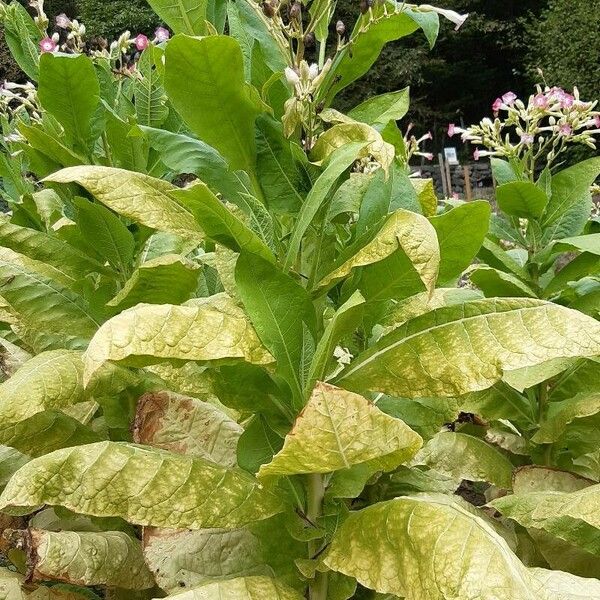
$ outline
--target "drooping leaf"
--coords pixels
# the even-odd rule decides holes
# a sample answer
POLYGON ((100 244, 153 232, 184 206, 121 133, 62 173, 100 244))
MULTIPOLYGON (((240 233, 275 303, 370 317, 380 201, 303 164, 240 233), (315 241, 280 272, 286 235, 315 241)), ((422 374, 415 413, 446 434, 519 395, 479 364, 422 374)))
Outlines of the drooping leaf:
POLYGON ((29 529, 25 534, 27 541, 30 574, 34 581, 57 580, 84 586, 101 585, 115 586, 128 589, 147 589, 154 587, 154 578, 145 563, 140 543, 124 533, 118 531, 102 532, 46 531, 39 529, 29 529))
POLYGON ((121 311, 141 303, 158 304, 179 304, 189 299, 197 288, 198 282, 198 265, 178 255, 167 254, 147 261, 140 265, 126 282, 116 296, 107 302, 107 306, 114 307, 115 311, 121 311))
POLYGON ((9 513, 28 514, 41 504, 60 506, 88 515, 121 517, 134 524, 164 527, 197 529, 213 527, 235 528, 274 515, 282 510, 281 501, 271 492, 263 488, 250 476, 242 471, 223 468, 201 458, 192 458, 156 449, 116 442, 100 442, 56 451, 33 460, 17 471, 0 497, 0 510, 9 513))
POLYGON ((92 118, 99 103, 99 85, 92 61, 89 57, 83 54, 57 54, 46 52, 40 58, 40 66, 38 96, 42 107, 54 116, 64 129, 68 145, 75 144, 76 148, 86 150, 90 141, 92 118))
POLYGON ((298 592, 280 583, 276 580, 265 576, 251 576, 213 582, 178 595, 178 600, 220 600, 227 597, 239 600, 302 600, 303 596, 298 592))
POLYGON ((254 122, 261 109, 251 94, 244 80, 242 52, 238 43, 234 38, 226 36, 210 36, 200 39, 179 35, 170 41, 166 49, 165 86, 170 100, 191 129, 199 138, 219 151, 233 170, 243 169, 249 172, 253 171, 255 162, 255 147, 254 122), (190 68, 196 74, 190 79, 190 68))
POLYGON ((546 302, 532 299, 485 299, 456 306, 437 309, 411 320, 382 338, 372 347, 358 356, 355 360, 337 379, 338 384, 356 390, 375 390, 394 395, 413 397, 440 396, 455 396, 488 388, 500 379, 504 372, 531 366, 556 358, 595 356, 599 352, 600 342, 600 327, 596 321, 578 312, 546 302))
POLYGON ((131 363, 142 366, 161 362, 169 359, 183 361, 208 361, 224 359, 241 359, 258 364, 267 364, 272 360, 268 352, 264 349, 242 310, 224 293, 204 299, 199 299, 196 304, 187 306, 142 304, 122 312, 102 325, 91 341, 85 354, 84 381, 88 381, 95 372, 107 361, 131 363))
POLYGON ((201 238, 202 231, 191 214, 171 198, 169 194, 177 188, 167 182, 139 173, 109 167, 95 166, 68 167, 48 177, 46 181, 58 183, 77 183, 83 187, 98 200, 117 213, 154 229, 170 232, 193 238, 201 238))
POLYGON ((302 286, 269 262, 255 255, 243 252, 237 261, 235 275, 238 292, 251 321, 264 345, 273 355, 277 361, 277 368, 290 386, 296 402, 301 403, 303 396, 303 383, 300 368, 305 326, 314 338, 316 331, 316 319, 314 307, 306 291, 302 286))
POLYGON ((391 470, 413 457, 422 444, 421 438, 404 423, 383 413, 363 397, 327 384, 318 382, 307 404, 285 440, 284 445, 269 464, 261 466, 258 476, 262 478, 272 475, 290 475, 304 473, 324 473, 349 468, 354 465, 368 462, 376 470, 391 470))
POLYGON ((336 533, 323 561, 327 567, 358 579, 359 583, 380 593, 421 600, 439 600, 443 598, 494 600, 549 600, 554 597, 547 594, 543 586, 518 559, 506 542, 483 517, 447 496, 424 494, 414 497, 403 497, 380 503, 351 514, 336 533))
POLYGON ((491 483, 501 488, 511 489, 512 471, 513 467, 509 460, 499 451, 480 439, 463 433, 443 432, 438 434, 425 445, 414 458, 413 464, 420 465, 425 465, 434 470, 457 479, 465 479, 471 481, 481 481, 491 483))
POLYGON ((561 251, 573 251, 588 252, 595 255, 600 255, 600 233, 593 233, 595 234, 590 234, 566 238, 561 239, 560 242, 554 245, 554 249, 561 251))
POLYGON ((536 219, 542 216, 548 202, 548 198, 545 192, 537 185, 533 183, 525 181, 514 181, 497 186, 496 191, 496 198, 499 208, 507 214, 516 217, 531 219, 536 219))
POLYGON ((243 429, 240 425, 212 404, 170 392, 148 392, 138 400, 133 431, 133 442, 163 449, 193 457, 201 457, 226 467, 233 467, 236 463, 236 446, 243 429))
POLYGON ((174 191, 171 194, 178 202, 192 213, 203 230, 206 236, 236 252, 244 251, 255 254, 273 263, 275 258, 269 248, 256 233, 234 214, 202 183, 198 183, 186 189, 174 191))
POLYGON ((438 281, 442 285, 447 284, 460 275, 478 253, 488 231, 490 211, 490 204, 485 201, 475 201, 462 204, 438 216, 432 217, 430 220, 437 233, 440 248, 441 258, 438 281))

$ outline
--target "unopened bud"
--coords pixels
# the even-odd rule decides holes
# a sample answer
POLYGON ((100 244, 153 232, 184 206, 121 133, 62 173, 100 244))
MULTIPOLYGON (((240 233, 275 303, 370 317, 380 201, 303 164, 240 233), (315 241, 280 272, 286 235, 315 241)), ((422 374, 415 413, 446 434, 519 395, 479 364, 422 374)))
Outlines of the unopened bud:
POLYGON ((293 3, 290 8, 289 13, 290 20, 294 20, 299 21, 301 18, 301 4, 298 2, 293 2, 293 3))
POLYGON ((305 47, 309 49, 314 47, 315 45, 315 34, 312 32, 310 32, 305 35, 304 39, 304 43, 305 47))
POLYGON ((342 37, 345 35, 346 29, 344 22, 340 20, 338 20, 336 24, 336 31, 339 36, 342 37))
POLYGON ((362 14, 366 13, 372 6, 373 4, 373 0, 360 0, 360 5, 359 3, 360 11, 362 14))
POLYGON ((265 0, 262 4, 262 10, 266 17, 272 18, 275 14, 275 9, 273 5, 269 0, 265 0))

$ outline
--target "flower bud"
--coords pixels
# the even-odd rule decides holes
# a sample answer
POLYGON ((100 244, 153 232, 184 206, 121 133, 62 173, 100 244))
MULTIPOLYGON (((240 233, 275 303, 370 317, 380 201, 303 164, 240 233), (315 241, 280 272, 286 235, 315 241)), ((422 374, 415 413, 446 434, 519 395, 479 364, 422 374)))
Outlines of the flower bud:
POLYGON ((308 32, 310 33, 306 34, 303 41, 306 48, 313 48, 315 45, 315 34, 312 32, 308 32))
POLYGON ((294 86, 300 83, 300 79, 297 73, 292 68, 288 67, 286 67, 284 71, 286 79, 289 84, 294 86))
POLYGON ((336 24, 336 31, 339 36, 342 37, 345 35, 346 29, 344 22, 340 20, 338 20, 336 24))
POLYGON ((275 14, 275 9, 273 5, 269 0, 265 0, 262 4, 262 10, 265 16, 269 17, 267 18, 272 18, 275 14))
POLYGON ((55 19, 55 23, 57 27, 64 29, 68 28, 71 23, 71 21, 67 16, 65 13, 60 13, 62 14, 56 16, 55 19))
POLYGON ((300 21, 302 14, 301 8, 301 4, 298 2, 293 2, 290 8, 289 13, 290 20, 300 21))
POLYGON ((361 14, 365 14, 367 12, 369 8, 372 4, 372 0, 360 0, 359 6, 361 14))
POLYGON ((316 63, 312 63, 309 68, 308 75, 309 73, 309 78, 311 81, 313 80, 317 77, 319 73, 319 69, 317 64, 316 63))

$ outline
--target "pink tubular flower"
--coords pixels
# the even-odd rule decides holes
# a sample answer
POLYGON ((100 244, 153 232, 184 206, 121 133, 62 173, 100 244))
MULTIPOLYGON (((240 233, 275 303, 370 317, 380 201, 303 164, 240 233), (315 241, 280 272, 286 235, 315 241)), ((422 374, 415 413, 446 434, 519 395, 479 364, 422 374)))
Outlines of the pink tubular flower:
POLYGON ((498 113, 498 111, 502 108, 503 104, 503 102, 501 98, 497 98, 492 105, 492 109, 494 113, 498 113))
POLYGON ((143 34, 138 34, 136 38, 134 40, 135 45, 138 51, 142 51, 146 49, 149 45, 149 41, 147 36, 143 34))
POLYGON ((39 45, 40 49, 43 53, 50 52, 55 52, 58 46, 54 40, 50 37, 45 37, 40 41, 39 45))
POLYGON ((64 29, 68 28, 71 23, 71 21, 67 16, 65 13, 60 13, 62 14, 56 16, 55 19, 55 23, 57 27, 64 29))
POLYGON ((570 94, 565 92, 560 99, 560 103, 562 108, 571 108, 574 104, 575 100, 574 96, 570 94))
POLYGON ((546 95, 541 93, 539 93, 534 97, 533 102, 534 107, 542 109, 546 109, 548 106, 548 99, 546 95))
POLYGON ((158 27, 155 31, 155 38, 157 42, 164 42, 170 39, 170 34, 169 30, 163 27, 158 27))
POLYGON ((533 143, 534 141, 534 135, 529 133, 523 133, 521 136, 521 140, 524 144, 529 145, 533 143))
POLYGON ((559 127, 559 133, 562 135, 567 136, 571 135, 573 131, 571 126, 570 125, 565 123, 559 127))
POLYGON ((430 161, 432 161, 434 157, 435 156, 431 153, 423 153, 422 156, 426 159, 430 161))
POLYGON ((454 123, 450 123, 448 127, 448 137, 453 137, 456 133, 456 127, 454 123))
POLYGON ((594 118, 594 127, 600 129, 600 115, 596 115, 594 118))
POLYGON ((473 152, 473 157, 475 161, 478 161, 480 158, 480 153, 479 149, 475 149, 474 154, 473 152))
POLYGON ((503 95, 501 99, 503 104, 510 106, 514 103, 517 98, 517 95, 511 91, 509 91, 503 95))

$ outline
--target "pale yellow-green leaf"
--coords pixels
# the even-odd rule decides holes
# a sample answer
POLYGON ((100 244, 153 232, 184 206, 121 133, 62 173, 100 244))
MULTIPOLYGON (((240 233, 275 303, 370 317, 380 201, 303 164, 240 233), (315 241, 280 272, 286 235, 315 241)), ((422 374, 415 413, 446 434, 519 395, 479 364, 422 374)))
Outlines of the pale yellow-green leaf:
POLYGON ((549 596, 550 600, 600 600, 600 582, 598 579, 579 577, 570 573, 557 570, 551 570, 539 568, 531 568, 529 571, 532 576, 543 585, 549 596))
POLYGON ((10 513, 28 514, 43 504, 61 506, 77 512, 94 516, 117 516, 136 524, 172 528, 200 529, 214 527, 235 528, 276 514, 282 511, 281 500, 271 492, 261 487, 253 477, 238 469, 226 469, 206 460, 184 456, 157 449, 116 442, 101 442, 56 451, 31 461, 15 473, 0 497, 0 510, 10 513))
POLYGON ((262 345, 257 335, 243 311, 226 294, 218 294, 189 306, 141 304, 123 312, 103 324, 91 341, 85 354, 84 382, 88 382, 92 375, 107 361, 134 363, 139 365, 156 363, 170 359, 184 361, 213 361, 223 359, 243 359, 250 363, 265 364, 272 362, 272 357, 262 345))
POLYGON ((512 490, 515 495, 544 491, 571 492, 579 490, 594 484, 594 482, 573 473, 553 468, 536 465, 526 465, 515 470, 513 474, 513 481, 512 490))
POLYGON ((274 456, 272 461, 259 469, 259 477, 274 475, 288 475, 304 473, 325 473, 348 468, 354 465, 368 462, 377 470, 390 470, 413 457, 422 444, 422 438, 402 421, 385 414, 363 397, 318 381, 309 401, 296 421, 292 430, 285 439, 283 448, 274 456))
POLYGON ((596 484, 572 492, 550 491, 531 492, 508 496, 494 500, 490 504, 504 516, 514 520, 524 527, 543 530, 565 541, 570 542, 596 555, 600 555, 600 511, 598 507, 600 503, 600 485, 596 484))
POLYGON ((558 440, 569 424, 577 419, 591 416, 600 413, 600 391, 593 393, 583 393, 575 395, 573 398, 552 404, 548 417, 541 425, 540 429, 533 436, 532 441, 539 444, 545 444, 552 443, 558 440))
POLYGON ((332 127, 319 137, 311 153, 311 160, 320 163, 330 156, 335 150, 346 144, 356 142, 363 142, 367 143, 357 158, 372 155, 382 166, 387 171, 395 157, 395 150, 392 145, 384 141, 380 133, 372 127, 362 123, 353 122, 349 123, 340 123, 332 127))
POLYGON ((166 391, 146 393, 138 400, 134 425, 133 438, 136 443, 152 446, 193 457, 201 457, 226 467, 234 467, 237 463, 236 452, 237 442, 244 429, 239 424, 213 405, 193 398, 166 391))
POLYGON ((417 194, 418 199, 425 216, 430 217, 436 215, 438 202, 432 179, 412 178, 410 180, 417 194))
POLYGON ((412 263, 427 291, 431 294, 435 286, 439 266, 440 254, 435 231, 433 227, 425 217, 400 208, 390 215, 376 236, 353 256, 345 261, 322 279, 315 288, 319 290, 323 290, 349 275, 353 269, 381 261, 398 251, 403 251, 412 263))
POLYGON ((55 532, 33 529, 28 531, 29 566, 32 577, 35 581, 57 580, 72 584, 87 586, 96 585, 107 585, 130 589, 145 589, 154 587, 154 578, 145 563, 140 542, 120 531, 98 532, 81 532, 65 531, 55 532))
POLYGON ((24 581, 24 576, 8 569, 4 567, 0 567, 0 600, 25 600, 26 598, 25 594, 21 591, 21 585, 24 581))
POLYGON ((10 377, 32 356, 29 352, 17 345, 4 338, 0 338, 0 377, 3 381, 6 378, 10 377))
POLYGON ((458 396, 473 391, 486 389, 498 381, 504 372, 535 365, 555 358, 590 357, 600 354, 600 323, 577 311, 543 301, 524 299, 486 299, 434 310, 409 321, 382 338, 369 349, 358 356, 336 380, 339 385, 358 391, 371 390, 397 396, 413 397, 458 396))
POLYGON ((550 596, 511 550, 507 543, 483 517, 447 496, 422 494, 414 497, 403 497, 380 503, 351 514, 336 533, 323 561, 327 567, 358 579, 359 583, 380 593, 394 594, 412 600, 550 600, 550 596))
POLYGON ((190 212, 177 203, 168 193, 178 189, 168 182, 140 173, 105 166, 78 166, 63 169, 47 177, 45 181, 57 183, 77 183, 83 187, 99 201, 119 214, 156 230, 172 232, 188 237, 199 238, 203 235, 201 229, 190 212))
POLYGON ((274 579, 262 576, 250 576, 221 581, 213 582, 176 596, 178 600, 222 600, 226 599, 237 600, 303 600, 304 596, 274 579))
POLYGON ((579 359, 575 358, 558 358, 525 368, 505 372, 502 379, 513 388, 521 392, 528 388, 532 387, 553 377, 564 371, 570 367, 575 365, 579 359))
POLYGON ((111 299, 107 304, 119 311, 129 308, 139 303, 147 303, 156 304, 171 303, 176 304, 188 300, 197 287, 199 266, 179 255, 168 254, 146 261, 138 267, 116 296, 111 299))
POLYGON ((511 462, 499 451, 480 439, 466 434, 448 431, 439 433, 430 440, 419 452, 413 460, 412 465, 425 465, 438 472, 456 479, 465 479, 471 481, 479 481, 491 483, 501 488, 510 489, 513 469, 511 462))

